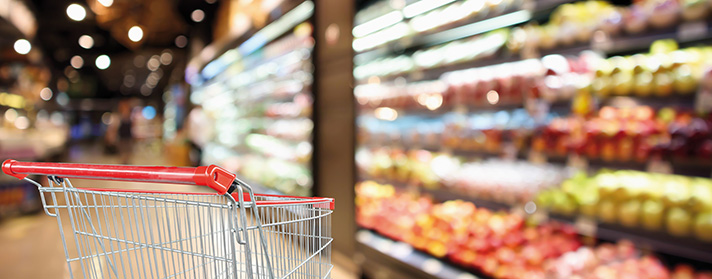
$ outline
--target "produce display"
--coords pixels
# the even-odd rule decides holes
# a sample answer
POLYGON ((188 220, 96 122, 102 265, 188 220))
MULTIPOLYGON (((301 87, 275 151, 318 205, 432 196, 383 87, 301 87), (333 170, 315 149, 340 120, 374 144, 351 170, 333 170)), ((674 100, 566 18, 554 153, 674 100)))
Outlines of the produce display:
POLYGON ((445 258, 465 268, 472 269, 492 278, 528 278, 559 279, 570 278, 593 279, 628 278, 653 279, 707 279, 712 273, 697 271, 689 265, 678 265, 673 269, 669 268, 655 256, 641 252, 629 240, 622 240, 615 244, 603 243, 593 246, 583 246, 574 227, 554 222, 534 224, 515 214, 503 212, 494 212, 471 203, 458 200, 436 203, 431 198, 411 192, 400 192, 390 185, 382 185, 368 180, 356 186, 356 215, 358 226, 373 230, 392 239, 407 243, 438 258, 445 258))
POLYGON ((652 230, 665 231, 671 235, 681 237, 695 237, 700 240, 712 242, 712 180, 705 178, 695 178, 683 176, 659 174, 637 171, 621 170, 619 171, 603 171, 593 176, 579 174, 561 184, 560 188, 547 190, 540 193, 536 200, 538 205, 561 214, 578 214, 595 218, 602 222, 615 223, 630 227, 652 230))
POLYGON ((467 1, 455 1, 446 5, 436 4, 434 8, 424 10, 422 7, 392 5, 387 2, 378 2, 363 10, 356 15, 355 20, 353 47, 355 51, 360 52, 380 47, 386 44, 396 41, 414 37, 455 26, 489 17, 500 15, 506 12, 521 9, 524 0, 491 1, 469 0, 467 1), (383 27, 380 23, 385 21, 392 24, 383 27))
POLYGON ((524 204, 534 199, 538 192, 554 187, 558 187, 568 176, 569 172, 560 167, 548 165, 538 165, 523 161, 516 161, 491 159, 481 162, 471 162, 463 164, 460 168, 444 178, 444 185, 460 193, 479 198, 510 204, 524 204))
POLYGON ((590 84, 592 68, 601 58, 588 51, 577 57, 566 57, 559 55, 551 55, 538 59, 530 59, 513 62, 443 73, 438 80, 412 82, 405 84, 398 81, 360 84, 353 91, 361 107, 371 109, 382 107, 407 110, 420 109, 436 110, 450 108, 457 104, 469 107, 495 107, 505 105, 523 105, 525 100, 539 98, 552 102, 571 99, 580 88, 584 88, 590 84))
POLYGON ((593 117, 583 117, 575 115, 559 118, 554 118, 545 129, 532 140, 532 149, 553 154, 562 155, 572 152, 584 155, 589 158, 600 159, 607 161, 638 161, 643 162, 652 158, 679 158, 684 159, 697 158, 703 160, 709 160, 712 155, 712 134, 710 134, 711 123, 709 116, 701 117, 689 110, 666 107, 656 111, 649 106, 625 107, 617 108, 604 105, 593 117))
MULTIPOLYGON (((397 121, 382 120, 374 116, 365 115, 359 116, 359 141, 363 143, 389 145, 393 143, 402 143, 409 146, 417 146, 439 148, 447 148, 455 150, 470 151, 500 152, 505 144, 514 143, 518 149, 524 149, 528 143, 534 131, 540 125, 534 120, 525 109, 517 109, 510 111, 486 112, 479 112, 466 115, 448 113, 439 118, 434 118, 426 116, 410 115, 399 116, 397 121)), ((545 119, 555 118, 557 114, 546 114, 545 119)))
POLYGON ((383 77, 394 76, 415 71, 421 69, 426 69, 452 65, 464 62, 469 62, 493 57, 506 44, 509 34, 507 29, 500 29, 477 36, 461 40, 457 40, 452 42, 437 46, 415 51, 412 55, 402 55, 391 57, 386 57, 365 61, 361 63, 357 60, 357 64, 354 70, 354 78, 357 80, 364 80, 370 77, 383 77))
POLYGON ((210 141, 204 148, 201 164, 217 164, 244 175, 247 179, 289 195, 310 195, 313 182, 311 171, 313 122, 311 118, 313 102, 312 88, 313 76, 312 51, 315 45, 310 23, 301 23, 275 41, 269 42, 257 51, 243 56, 243 46, 228 51, 208 64, 200 74, 204 76, 213 76, 201 84, 193 86, 190 98, 193 103, 201 105, 213 126, 210 141))
POLYGON ((404 150, 396 148, 375 148, 370 150, 366 149, 359 150, 357 154, 357 165, 362 172, 373 178, 429 188, 444 188, 468 196, 512 205, 523 204, 533 200, 536 194, 543 190, 551 188, 558 188, 561 183, 569 177, 570 171, 561 167, 535 164, 524 161, 518 161, 495 159, 490 159, 478 162, 469 162, 463 163, 462 159, 445 153, 436 153, 424 150, 404 150))
POLYGON ((441 176, 456 170, 459 164, 457 160, 448 155, 435 153, 425 150, 406 150, 394 148, 378 148, 373 150, 361 149, 357 151, 356 158, 357 167, 364 173, 375 178, 386 179, 416 185, 421 185, 428 188, 435 188, 439 186, 441 182, 441 176))
POLYGON ((571 278, 592 279, 625 278, 670 279, 707 279, 712 278, 712 272, 696 272, 692 267, 685 265, 678 265, 672 271, 668 268, 656 257, 649 255, 643 255, 633 247, 633 244, 628 241, 622 241, 617 244, 603 244, 594 248, 582 247, 575 251, 566 253, 558 259, 548 263, 547 272, 547 278, 556 279, 567 279, 571 278))
MULTIPOLYGON (((705 0, 643 0, 626 3, 606 1, 463 1, 375 1, 357 13, 354 30, 354 97, 358 107, 356 163, 358 169, 357 218, 361 226, 494 278, 636 278, 703 279, 710 275, 682 265, 670 265, 670 256, 675 264, 686 260, 709 262, 712 255, 693 244, 711 240, 710 179, 668 174, 700 175, 712 166, 712 63, 712 48, 701 44, 709 44, 712 6, 705 0), (521 216, 483 209, 512 207, 512 213, 527 215, 540 222, 547 217, 576 225, 583 235, 619 243, 580 248, 578 236, 572 233, 573 242, 547 243, 555 236, 530 239, 506 249, 477 250, 482 238, 468 225, 471 219, 506 220, 502 230, 515 236, 518 229, 554 226, 553 235, 567 235, 567 226, 547 222, 516 225, 521 216), (660 254, 660 259, 637 249, 624 238, 660 254), (543 256, 531 251, 548 252, 548 245, 563 249, 543 256), (442 204, 414 192, 429 193, 442 204), (650 172, 606 169, 646 169, 650 172), (475 14, 471 7, 485 7, 475 14), (579 227, 588 224, 594 232, 579 227)), ((485 242, 507 242, 495 237, 485 242)))
POLYGON ((595 68, 595 75, 591 87, 592 91, 600 96, 623 95, 646 96, 669 96, 673 94, 679 94, 683 95, 695 93, 701 80, 711 65, 712 47, 692 47, 679 50, 674 40, 661 40, 651 45, 651 52, 646 54, 638 54, 630 56, 615 56, 598 62, 595 68))
POLYGON ((710 5, 705 1, 650 0, 636 1, 628 7, 615 6, 605 1, 585 1, 561 5, 552 13, 548 22, 540 25, 530 24, 513 29, 507 45, 510 51, 521 51, 547 49, 566 46, 578 43, 589 43, 597 40, 596 36, 597 32, 607 37, 621 37, 668 28, 675 25, 680 21, 690 21, 703 19, 710 12, 710 5))
POLYGON ((537 225, 526 224, 524 219, 517 215, 504 212, 493 212, 487 209, 478 208, 472 203, 460 201, 450 201, 440 204, 435 204, 428 198, 406 193, 397 193, 392 186, 378 184, 371 182, 364 182, 357 186, 357 223, 364 228, 373 229, 382 234, 410 244, 437 257, 446 257, 459 264, 497 278, 544 278, 543 262, 550 259, 555 259, 564 253, 578 249, 581 245, 572 227, 556 223, 548 223, 537 225))

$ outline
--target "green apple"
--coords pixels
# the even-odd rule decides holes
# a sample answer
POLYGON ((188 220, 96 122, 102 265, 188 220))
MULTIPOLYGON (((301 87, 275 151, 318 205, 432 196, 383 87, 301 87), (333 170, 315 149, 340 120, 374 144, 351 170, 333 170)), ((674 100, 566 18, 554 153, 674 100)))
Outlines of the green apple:
POLYGON ((619 208, 619 221, 622 225, 630 227, 636 227, 639 223, 641 212, 642 204, 639 200, 633 199, 622 204, 619 208))
POLYGON ((695 217, 694 230, 695 234, 698 239, 709 242, 712 242, 712 211, 702 213, 698 214, 696 218, 695 217))
POLYGON ((657 230, 661 228, 663 219, 664 207, 660 201, 650 199, 652 200, 646 200, 642 205, 642 214, 641 222, 644 228, 653 230, 657 230))
POLYGON ((687 236, 691 233, 692 218, 688 212, 683 209, 679 207, 674 207, 669 210, 666 220, 667 231, 672 235, 682 237, 687 236))
POLYGON ((609 200, 604 200, 599 203, 598 212, 598 216, 600 220, 609 223, 615 223, 617 219, 618 210, 616 205, 613 201, 609 200))

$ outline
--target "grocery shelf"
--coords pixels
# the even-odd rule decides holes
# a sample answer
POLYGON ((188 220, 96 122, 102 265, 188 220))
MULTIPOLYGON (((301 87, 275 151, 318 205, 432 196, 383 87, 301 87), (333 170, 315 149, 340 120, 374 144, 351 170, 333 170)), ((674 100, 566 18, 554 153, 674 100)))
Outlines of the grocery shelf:
POLYGON ((401 189, 410 189, 417 188, 419 192, 432 196, 436 201, 461 200, 469 201, 480 207, 487 208, 491 210, 509 210, 514 206, 506 203, 482 199, 464 193, 460 193, 454 190, 442 187, 435 188, 417 187, 408 183, 400 182, 392 180, 377 178, 366 175, 360 175, 362 181, 369 180, 374 181, 380 184, 389 184, 401 189))
POLYGON ((364 261, 362 265, 370 267, 362 270, 368 278, 412 278, 445 279, 488 279, 488 277, 477 276, 427 254, 416 250, 408 244, 391 240, 371 231, 365 230, 359 230, 356 235, 358 251, 363 255, 364 261))
POLYGON ((687 22, 679 23, 667 28, 652 30, 647 30, 637 34, 627 34, 622 36, 618 36, 611 39, 607 39, 592 43, 592 48, 610 55, 619 54, 631 54, 635 52, 645 51, 649 49, 650 45, 655 41, 663 39, 675 39, 679 44, 686 45, 712 40, 712 33, 709 31, 712 26, 712 21, 695 21, 693 22, 687 22))
POLYGON ((450 28, 446 26, 436 29, 436 31, 417 34, 402 38, 395 41, 384 44, 373 49, 364 51, 359 54, 362 58, 368 60, 391 53, 399 53, 430 46, 441 44, 498 29, 512 26, 526 22, 533 19, 539 19, 547 17, 557 6, 575 1, 576 0, 544 0, 542 1, 533 1, 533 7, 523 7, 519 9, 508 9, 499 14, 471 18, 464 23, 450 28))
MULTIPOLYGON (((676 237, 660 231, 653 231, 637 228, 632 228, 614 224, 609 224, 593 222, 595 225, 594 232, 596 238, 608 241, 616 241, 626 239, 635 243, 640 248, 658 253, 665 254, 712 264, 712 252, 709 248, 712 244, 691 238, 676 237)), ((549 218, 555 220, 573 224, 578 227, 583 222, 592 222, 582 217, 576 218, 550 214, 549 218)))
MULTIPOLYGON (((565 216, 547 212, 548 219, 574 225, 581 235, 594 237, 600 240, 615 242, 626 239, 632 241, 642 248, 659 253, 712 264, 712 250, 706 249, 712 244, 692 238, 683 238, 673 236, 661 231, 654 231, 637 228, 631 228, 616 224, 600 223, 590 218, 565 216)), ((436 201, 461 200, 472 202, 478 207, 487 208, 494 211, 499 210, 509 210, 520 206, 482 199, 467 194, 459 193, 448 188, 430 189, 418 187, 419 192, 432 196, 436 201)), ((395 182, 389 180, 364 178, 383 184, 389 184, 401 188, 414 188, 406 183, 395 182)))
MULTIPOLYGON (((712 172, 712 160, 708 160, 684 158, 676 158, 674 157, 661 160, 662 163, 669 164, 672 175, 673 174, 688 176, 705 177, 709 177, 712 172)), ((621 161, 611 160, 609 161, 598 158, 593 159, 584 157, 590 171, 597 171, 603 169, 628 170, 649 171, 652 159, 644 162, 636 161, 621 161)), ((558 155, 545 155, 547 158, 547 162, 554 164, 568 164, 568 158, 558 155)))
POLYGON ((658 96, 654 95, 644 96, 633 95, 625 96, 598 96, 602 105, 621 106, 621 107, 635 105, 642 105, 649 106, 655 109, 659 109, 665 107, 679 107, 693 109, 697 98, 695 93, 688 94, 674 94, 667 96, 658 96))
POLYGON ((494 30, 526 22, 531 18, 532 13, 527 10, 510 11, 506 13, 482 18, 474 18, 462 25, 451 28, 441 28, 440 31, 410 35, 388 43, 378 46, 373 49, 364 51, 358 54, 359 59, 371 60, 371 59, 393 53, 397 53, 406 52, 452 41, 480 34, 494 30))

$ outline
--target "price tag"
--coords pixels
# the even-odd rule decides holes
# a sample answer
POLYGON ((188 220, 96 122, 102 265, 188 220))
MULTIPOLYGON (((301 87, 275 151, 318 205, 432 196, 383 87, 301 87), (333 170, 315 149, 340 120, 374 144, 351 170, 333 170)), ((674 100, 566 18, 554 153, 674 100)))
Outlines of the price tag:
POLYGON ((502 148, 502 157, 503 159, 512 161, 516 160, 518 151, 515 145, 511 142, 506 142, 508 143, 503 143, 502 148))
POLYGON ((510 212, 513 214, 518 215, 522 217, 526 218, 528 214, 526 212, 524 208, 525 207, 521 205, 517 205, 517 206, 512 207, 510 212))
POLYGON ((574 225, 578 232, 583 235, 591 237, 595 237, 596 236, 597 228, 597 224, 595 220, 589 217, 581 216, 580 216, 576 218, 574 225))
POLYGON ((397 242, 393 247, 390 254, 395 257, 403 259, 410 255, 413 251, 413 248, 409 245, 401 242, 397 242))
POLYGON ((567 166, 580 170, 587 170, 588 168, 588 161, 585 157, 581 156, 578 154, 569 154, 567 162, 567 166))
POLYGON ((609 36, 605 34, 607 33, 600 31, 595 32, 593 38, 591 42, 591 49, 595 51, 602 51, 604 52, 613 48, 613 43, 609 36))
MULTIPOLYGON (((529 215, 530 220, 534 222, 535 224, 539 224, 544 223, 549 221, 549 216, 547 211, 545 210, 537 210, 532 213, 527 213, 531 215, 529 215)), ((525 207, 525 212, 527 209, 525 205, 525 207)))
POLYGON ((656 159, 650 160, 647 166, 646 171, 649 172, 665 174, 672 174, 673 170, 672 166, 669 162, 661 160, 658 158, 656 159))
POLYGON ((443 266, 441 262, 437 260, 433 259, 428 259, 423 262, 423 264, 422 269, 427 272, 431 274, 436 274, 441 272, 443 268, 443 266))
POLYGON ((454 112, 458 114, 467 114, 468 111, 467 106, 466 106, 462 104, 456 104, 453 109, 454 112))
POLYGON ((696 22, 691 22, 680 24, 677 31, 677 35, 678 39, 685 40, 695 39, 703 37, 707 35, 708 29, 708 24, 704 21, 694 21, 696 22))
POLYGON ((410 76, 410 80, 415 81, 423 79, 424 75, 424 72, 421 70, 415 70, 417 71, 412 72, 410 76))
POLYGON ((528 161, 537 164, 543 164, 547 162, 547 158, 545 154, 544 153, 532 150, 531 149, 528 153, 528 161))
POLYGON ((695 105, 695 107, 696 111, 706 113, 712 111, 712 92, 708 89, 700 89, 696 96, 695 105))
POLYGON ((457 279, 479 279, 473 275, 469 273, 462 273, 455 278, 457 279))

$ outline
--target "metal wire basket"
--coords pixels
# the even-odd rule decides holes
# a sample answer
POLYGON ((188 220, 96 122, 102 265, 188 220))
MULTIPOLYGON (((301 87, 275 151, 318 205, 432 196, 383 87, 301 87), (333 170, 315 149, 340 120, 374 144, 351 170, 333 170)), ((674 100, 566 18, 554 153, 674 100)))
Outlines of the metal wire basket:
POLYGON ((21 162, 6 160, 2 166, 3 172, 14 177, 27 180, 38 187, 46 215, 56 217, 71 278, 189 278, 329 278, 333 267, 331 263, 331 214, 334 208, 334 200, 329 198, 312 198, 254 194, 251 187, 229 172, 216 166, 192 168, 21 162), (203 185, 214 189, 217 193, 189 193, 125 190, 74 187, 68 178, 75 178, 203 185), (47 187, 26 177, 31 174, 48 176, 47 187))

